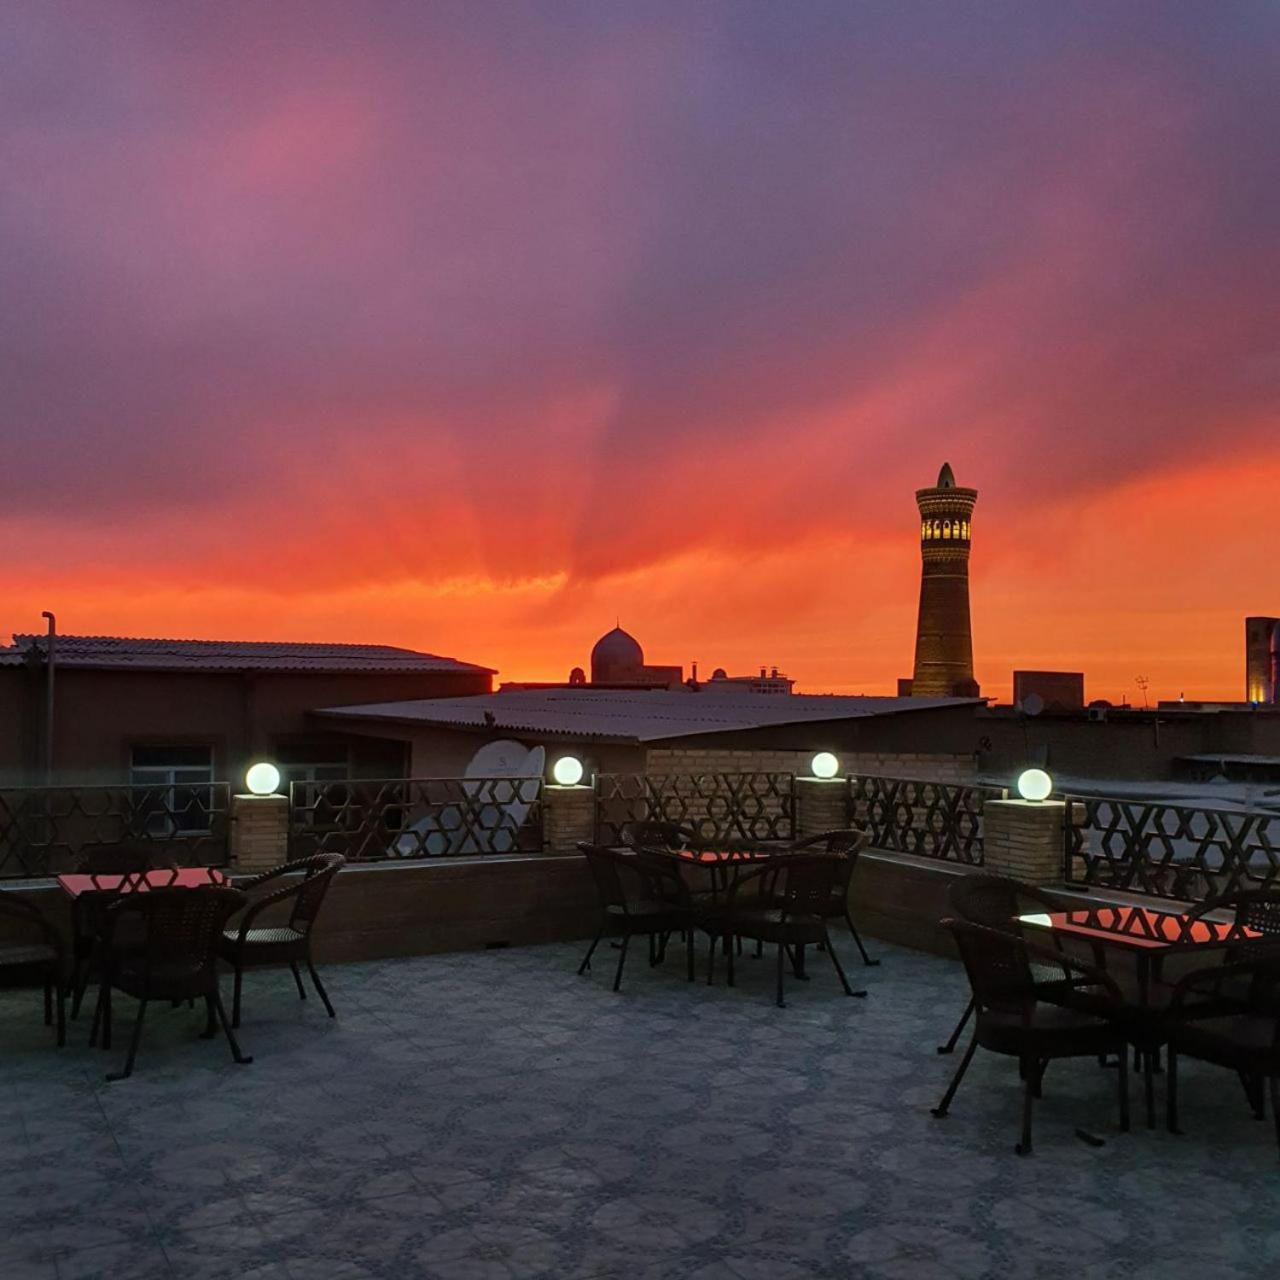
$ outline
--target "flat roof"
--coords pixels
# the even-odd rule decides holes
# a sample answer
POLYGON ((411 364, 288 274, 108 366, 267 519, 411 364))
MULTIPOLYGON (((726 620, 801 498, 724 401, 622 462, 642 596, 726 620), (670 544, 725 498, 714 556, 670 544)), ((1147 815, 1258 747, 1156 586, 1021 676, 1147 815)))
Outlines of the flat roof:
MULTIPOLYGON (((147 671, 186 671, 220 673, 263 671, 309 673, 414 674, 443 673, 495 674, 493 669, 434 654, 394 646, 300 642, 208 640, 57 635, 54 660, 59 668, 147 671)), ((48 637, 42 634, 14 634, 12 646, 0 647, 0 665, 21 665, 31 658, 42 662, 48 637)))
POLYGON ((835 720, 851 720, 939 709, 982 706, 981 698, 936 698, 730 693, 720 692, 710 695, 690 690, 594 690, 590 688, 505 690, 486 695, 414 700, 318 709, 314 714, 339 719, 353 719, 577 738, 591 738, 640 743, 678 737, 835 720))

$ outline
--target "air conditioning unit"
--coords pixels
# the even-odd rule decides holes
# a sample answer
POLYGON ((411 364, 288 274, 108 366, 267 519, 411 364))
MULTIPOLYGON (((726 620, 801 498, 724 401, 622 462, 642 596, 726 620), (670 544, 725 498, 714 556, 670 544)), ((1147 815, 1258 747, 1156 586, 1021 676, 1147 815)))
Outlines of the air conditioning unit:
POLYGON ((1108 708, 1100 707, 1090 707, 1088 710, 1088 718, 1090 722, 1105 722, 1108 717, 1108 708))

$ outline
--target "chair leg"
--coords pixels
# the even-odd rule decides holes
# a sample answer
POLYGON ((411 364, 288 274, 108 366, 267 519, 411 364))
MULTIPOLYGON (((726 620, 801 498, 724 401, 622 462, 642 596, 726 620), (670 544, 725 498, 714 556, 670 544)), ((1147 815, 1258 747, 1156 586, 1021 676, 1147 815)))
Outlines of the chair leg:
POLYGON ((631 935, 629 929, 623 936, 613 986, 615 992, 619 991, 621 979, 626 958, 627 950, 631 935))
POLYGON ((111 986, 108 975, 104 975, 99 989, 90 1039, 90 1047, 97 1047, 99 1034, 101 1031, 101 1046, 103 1050, 111 1049, 112 1015, 111 986))
POLYGON ((781 1008, 785 1007, 783 988, 784 960, 786 952, 786 946, 780 941, 777 948, 776 998, 777 1007, 781 1008))
POLYGON ((695 931, 691 928, 685 932, 684 937, 686 949, 687 973, 687 982, 695 982, 695 931))
POLYGON ((1265 1105, 1264 1082, 1260 1077, 1252 1076, 1242 1070, 1237 1072, 1250 1107, 1256 1120, 1265 1120, 1265 1105))
POLYGON ((309 952, 306 958, 306 963, 311 980, 330 1018, 336 1018, 335 1011, 317 972, 309 952))
POLYGON ((205 999, 206 1011, 206 1023, 205 1028, 202 1032, 200 1038, 208 1040, 214 1038, 217 1032, 217 1022, 212 997, 207 995, 205 999))
POLYGON ((297 963, 292 960, 289 963, 292 974, 295 980, 295 984, 299 995, 300 1000, 304 1001, 308 998, 306 992, 297 963))
MULTIPOLYGON (((1127 1056, 1123 1046, 1119 1058, 1118 1082, 1119 1100, 1120 1130, 1127 1133, 1130 1129, 1129 1094, 1128 1083, 1127 1056)), ((1170 1069, 1169 1082, 1171 1088, 1173 1082, 1172 1063, 1170 1069)))
POLYGON ((52 976, 47 974, 45 978, 43 995, 44 999, 44 1025, 49 1026, 53 1025, 53 1001, 52 976))
POLYGON ((143 998, 140 1002, 123 1073, 108 1073, 106 1079, 112 1082, 127 1078, 132 1074, 139 1045, 148 1001, 143 998))
POLYGON ((830 957, 834 967, 843 987, 845 994, 849 996, 865 997, 867 993, 863 990, 853 990, 850 986, 835 949, 828 936, 824 939, 827 953, 830 957))
POLYGON ((66 990, 61 978, 61 974, 55 974, 54 980, 56 985, 55 995, 56 1001, 56 1042, 58 1047, 64 1047, 66 1042, 66 990))
POLYGON ((974 1012, 975 1004, 971 996, 960 1019, 957 1023, 945 1045, 937 1047, 936 1052, 941 1055, 949 1054, 953 1052, 970 1018, 974 1012))
POLYGON ((1015 1146, 1015 1153, 1022 1157, 1032 1153, 1032 1112, 1038 1074, 1038 1063, 1024 1060, 1025 1081, 1024 1086, 1022 1131, 1021 1141, 1015 1146))
POLYGON ((943 1118, 948 1114, 949 1108, 962 1079, 968 1068, 977 1047, 977 1035, 975 1031, 939 1105, 931 1110, 931 1114, 936 1118, 943 1118))
POLYGON ((726 938, 727 945, 725 949, 726 961, 727 984, 730 988, 735 986, 736 973, 735 975, 734 939, 730 937, 726 938))
POLYGON ((212 1001, 219 1020, 225 1033, 232 1051, 234 1061, 238 1064, 243 1065, 251 1064, 253 1060, 252 1056, 244 1055, 235 1036, 231 1025, 228 1021, 226 1012, 221 999, 219 989, 215 986, 212 993, 212 1001))
POLYGON ((584 975, 590 968, 590 964, 591 958, 597 946, 604 934, 604 927, 603 924, 591 943, 577 971, 578 976, 584 975))
POLYGON ((844 917, 850 932, 862 958, 864 965, 869 966, 876 966, 880 964, 880 960, 870 958, 847 909, 844 917))
POLYGON ((714 964, 716 950, 719 943, 719 939, 714 933, 711 937, 708 960, 707 979, 707 984, 712 986, 713 982, 714 964))
MULTIPOLYGON (((1166 1123, 1169 1133, 1176 1135, 1183 1133, 1179 1126, 1177 1080, 1177 1053, 1175 1044, 1171 1041, 1168 1047, 1168 1061, 1166 1077, 1166 1123)), ((1122 1055, 1122 1067, 1126 1055, 1122 1055)))
POLYGON ((1278 1148, 1280 1148, 1280 1077, 1272 1073, 1268 1078, 1268 1082, 1271 1104, 1276 1131, 1278 1148))
POLYGON ((235 1028, 240 1027, 243 972, 242 959, 238 956, 235 965, 233 984, 233 1007, 231 1019, 231 1025, 235 1028))
POLYGON ((71 985, 73 997, 71 1015, 72 1019, 78 1019, 83 999, 87 989, 90 973, 90 960, 86 957, 76 963, 73 967, 71 985))
POLYGON ((1155 1125, 1154 1076, 1154 1055, 1149 1051, 1144 1050, 1142 1054, 1142 1063, 1147 1121, 1147 1127, 1153 1129, 1155 1125))

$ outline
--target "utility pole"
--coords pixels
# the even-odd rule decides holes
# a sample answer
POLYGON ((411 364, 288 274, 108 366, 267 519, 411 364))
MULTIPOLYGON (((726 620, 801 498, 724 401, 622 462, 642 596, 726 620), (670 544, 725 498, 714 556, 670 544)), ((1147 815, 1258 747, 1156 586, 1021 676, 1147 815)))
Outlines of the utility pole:
POLYGON ((48 621, 47 639, 45 659, 46 673, 45 739, 44 744, 45 768, 45 786, 53 785, 54 765, 54 690, 56 655, 56 619, 53 613, 47 610, 42 612, 42 617, 48 621))

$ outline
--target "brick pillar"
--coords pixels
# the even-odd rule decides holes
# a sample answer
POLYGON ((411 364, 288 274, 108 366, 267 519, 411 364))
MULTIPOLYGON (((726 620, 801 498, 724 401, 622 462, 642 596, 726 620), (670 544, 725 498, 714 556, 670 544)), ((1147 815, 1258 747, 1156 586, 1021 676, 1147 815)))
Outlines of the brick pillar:
POLYGON ((544 852, 552 854, 575 853, 578 842, 593 842, 595 833, 595 793, 593 787, 585 785, 567 786, 548 784, 543 788, 544 822, 544 852))
POLYGON ((831 830, 842 829, 848 825, 848 781, 844 778, 821 779, 812 777, 796 777, 795 788, 797 809, 796 822, 797 838, 802 839, 831 830))
POLYGON ((255 873, 278 865, 288 860, 288 835, 289 801, 287 796, 278 794, 266 795, 238 794, 231 797, 230 855, 232 865, 238 872, 255 873))
POLYGON ((984 843, 984 872, 1012 877, 1034 885, 1060 884, 1064 878, 1064 825, 1065 803, 1061 801, 1030 802, 1019 800, 986 801, 983 811, 984 843))

